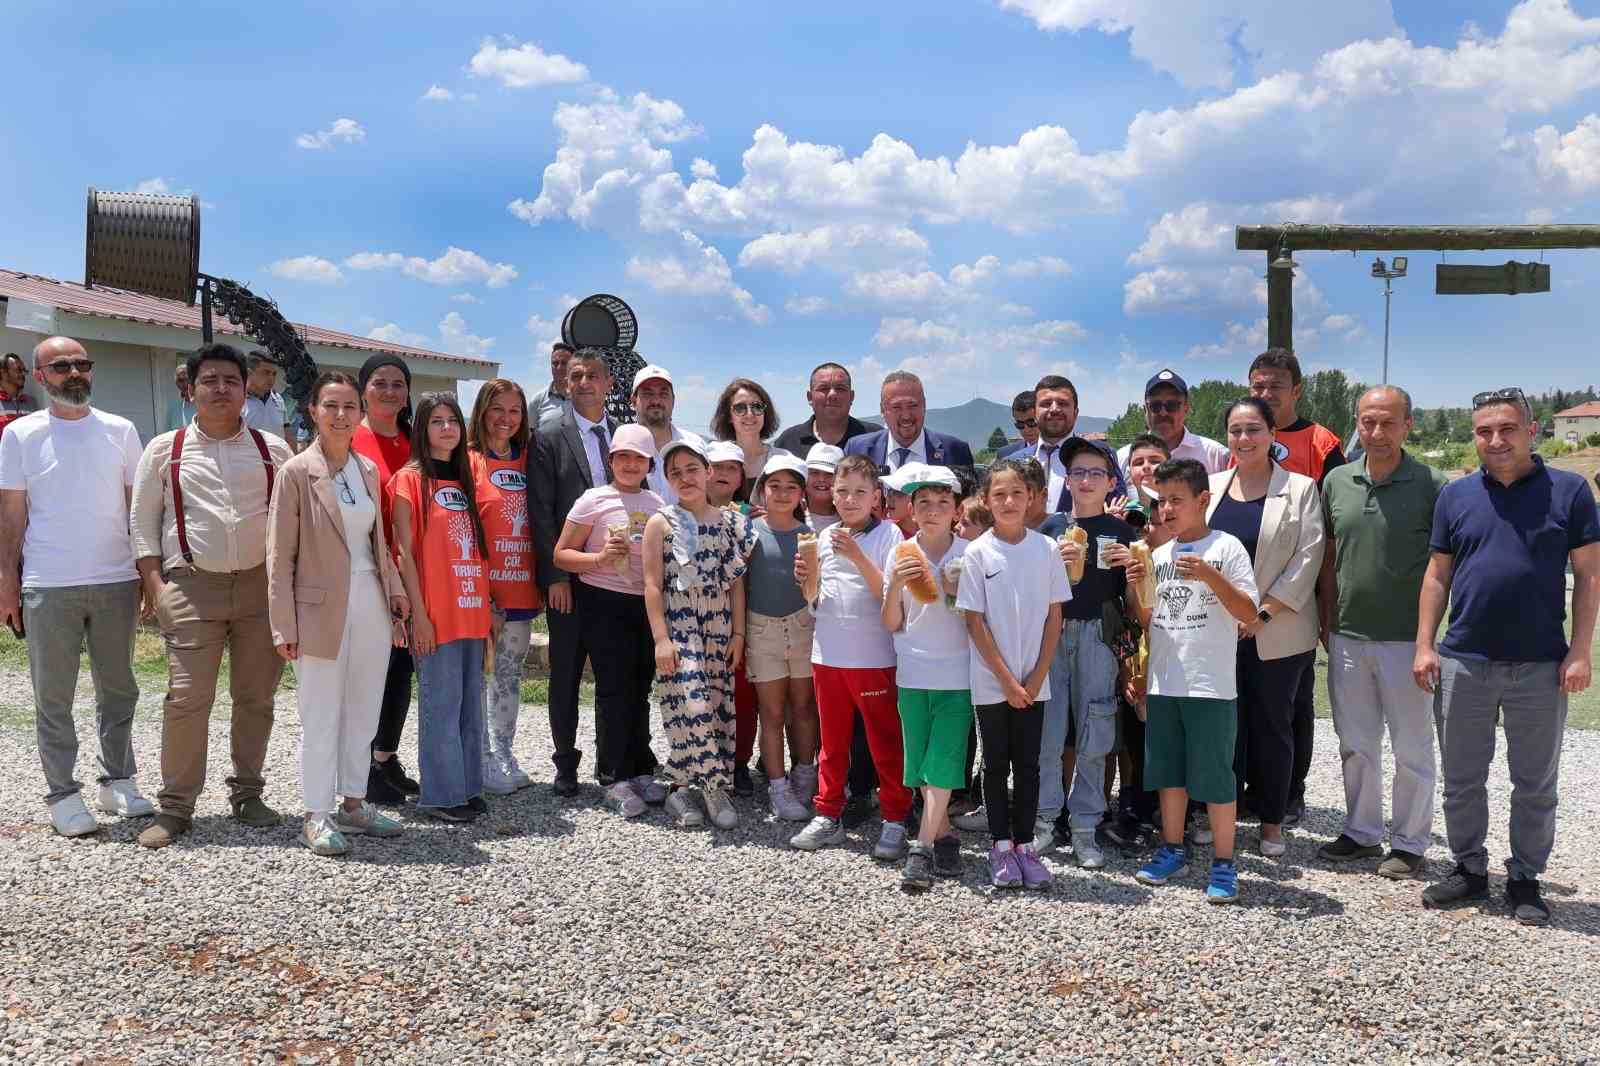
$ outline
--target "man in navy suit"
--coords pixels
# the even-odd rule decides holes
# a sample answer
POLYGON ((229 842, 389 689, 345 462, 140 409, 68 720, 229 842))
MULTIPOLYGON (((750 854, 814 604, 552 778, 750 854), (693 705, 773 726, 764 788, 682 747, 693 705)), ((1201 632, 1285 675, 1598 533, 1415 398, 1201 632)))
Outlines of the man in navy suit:
POLYGON ((1017 394, 1012 403, 1012 410, 1014 426, 1020 435, 1020 440, 1009 443, 997 451, 995 459, 1001 459, 1024 453, 1036 446, 1039 435, 1035 413, 1035 391, 1030 389, 1017 394))
POLYGON ((966 469, 970 474, 974 465, 973 455, 967 443, 955 437, 928 430, 924 427, 926 408, 922 383, 915 374, 905 371, 893 371, 884 378, 880 393, 880 413, 887 428, 867 435, 852 438, 845 445, 846 454, 866 455, 876 464, 881 476, 891 473, 910 462, 966 469))
MULTIPOLYGON (((1034 386, 1035 406, 1039 435, 1037 443, 1018 452, 1013 458, 1033 458, 1043 466, 1048 478, 1046 504, 1047 512, 1064 512, 1071 510, 1071 497, 1067 487, 1067 473, 1060 457, 1063 447, 1072 437, 1079 412, 1077 391, 1071 380, 1059 375, 1046 375, 1034 386)), ((1095 442, 1111 458, 1116 480, 1111 497, 1124 496, 1127 492, 1126 484, 1111 450, 1101 442, 1095 442)))

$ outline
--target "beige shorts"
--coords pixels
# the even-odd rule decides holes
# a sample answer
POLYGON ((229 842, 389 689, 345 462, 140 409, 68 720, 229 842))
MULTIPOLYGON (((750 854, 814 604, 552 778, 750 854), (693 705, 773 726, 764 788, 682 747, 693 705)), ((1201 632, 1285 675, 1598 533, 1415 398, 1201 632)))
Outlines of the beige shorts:
POLYGON ((773 682, 793 678, 808 678, 812 676, 811 661, 814 619, 808 608, 802 608, 787 617, 773 617, 750 612, 747 619, 746 664, 747 679, 753 683, 773 682))

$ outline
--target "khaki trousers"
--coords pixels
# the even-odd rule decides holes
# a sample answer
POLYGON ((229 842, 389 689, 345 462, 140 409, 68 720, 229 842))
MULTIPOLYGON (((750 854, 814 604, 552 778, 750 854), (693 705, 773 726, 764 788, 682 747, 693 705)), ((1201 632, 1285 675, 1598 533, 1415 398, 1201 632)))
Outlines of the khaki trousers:
POLYGON ((268 618, 267 582, 265 566, 234 573, 213 573, 180 566, 166 574, 167 587, 157 606, 157 617, 167 646, 170 682, 164 705, 161 764, 163 784, 158 799, 162 811, 190 819, 205 782, 210 720, 224 647, 228 650, 230 668, 232 776, 226 778, 231 803, 262 794, 264 783, 262 773, 273 719, 274 699, 283 664, 275 650, 268 618))

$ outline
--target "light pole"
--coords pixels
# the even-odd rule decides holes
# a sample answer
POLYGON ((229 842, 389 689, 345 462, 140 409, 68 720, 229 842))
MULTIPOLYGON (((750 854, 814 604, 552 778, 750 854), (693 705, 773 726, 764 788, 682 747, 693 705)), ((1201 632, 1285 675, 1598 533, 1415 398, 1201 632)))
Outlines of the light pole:
POLYGON ((1390 312, 1393 279, 1406 276, 1409 257, 1399 256, 1392 259, 1392 269, 1387 266, 1381 257, 1375 258, 1371 268, 1371 276, 1385 280, 1385 318, 1382 384, 1388 384, 1390 312))

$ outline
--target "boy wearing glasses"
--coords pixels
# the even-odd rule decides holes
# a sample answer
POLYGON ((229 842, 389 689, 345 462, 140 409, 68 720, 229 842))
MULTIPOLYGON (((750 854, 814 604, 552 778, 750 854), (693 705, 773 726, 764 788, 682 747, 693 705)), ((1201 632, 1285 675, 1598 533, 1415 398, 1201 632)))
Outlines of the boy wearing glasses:
POLYGON ((1092 441, 1074 437, 1061 447, 1061 457, 1071 495, 1072 513, 1048 515, 1038 530, 1058 541, 1070 525, 1081 526, 1087 535, 1083 545, 1070 540, 1059 543, 1059 554, 1069 573, 1078 559, 1083 561, 1082 577, 1072 587, 1072 599, 1063 605, 1064 630, 1052 661, 1040 752, 1041 781, 1034 847, 1040 853, 1053 844, 1057 818, 1065 804, 1074 859, 1082 868, 1104 867, 1105 859, 1095 835, 1107 809, 1105 783, 1107 759, 1116 746, 1118 661, 1106 639, 1106 614, 1120 620, 1127 589, 1124 570, 1106 557, 1118 555, 1110 546, 1131 544, 1138 536, 1128 523, 1105 512, 1105 501, 1115 485, 1116 467, 1110 453, 1092 441))

